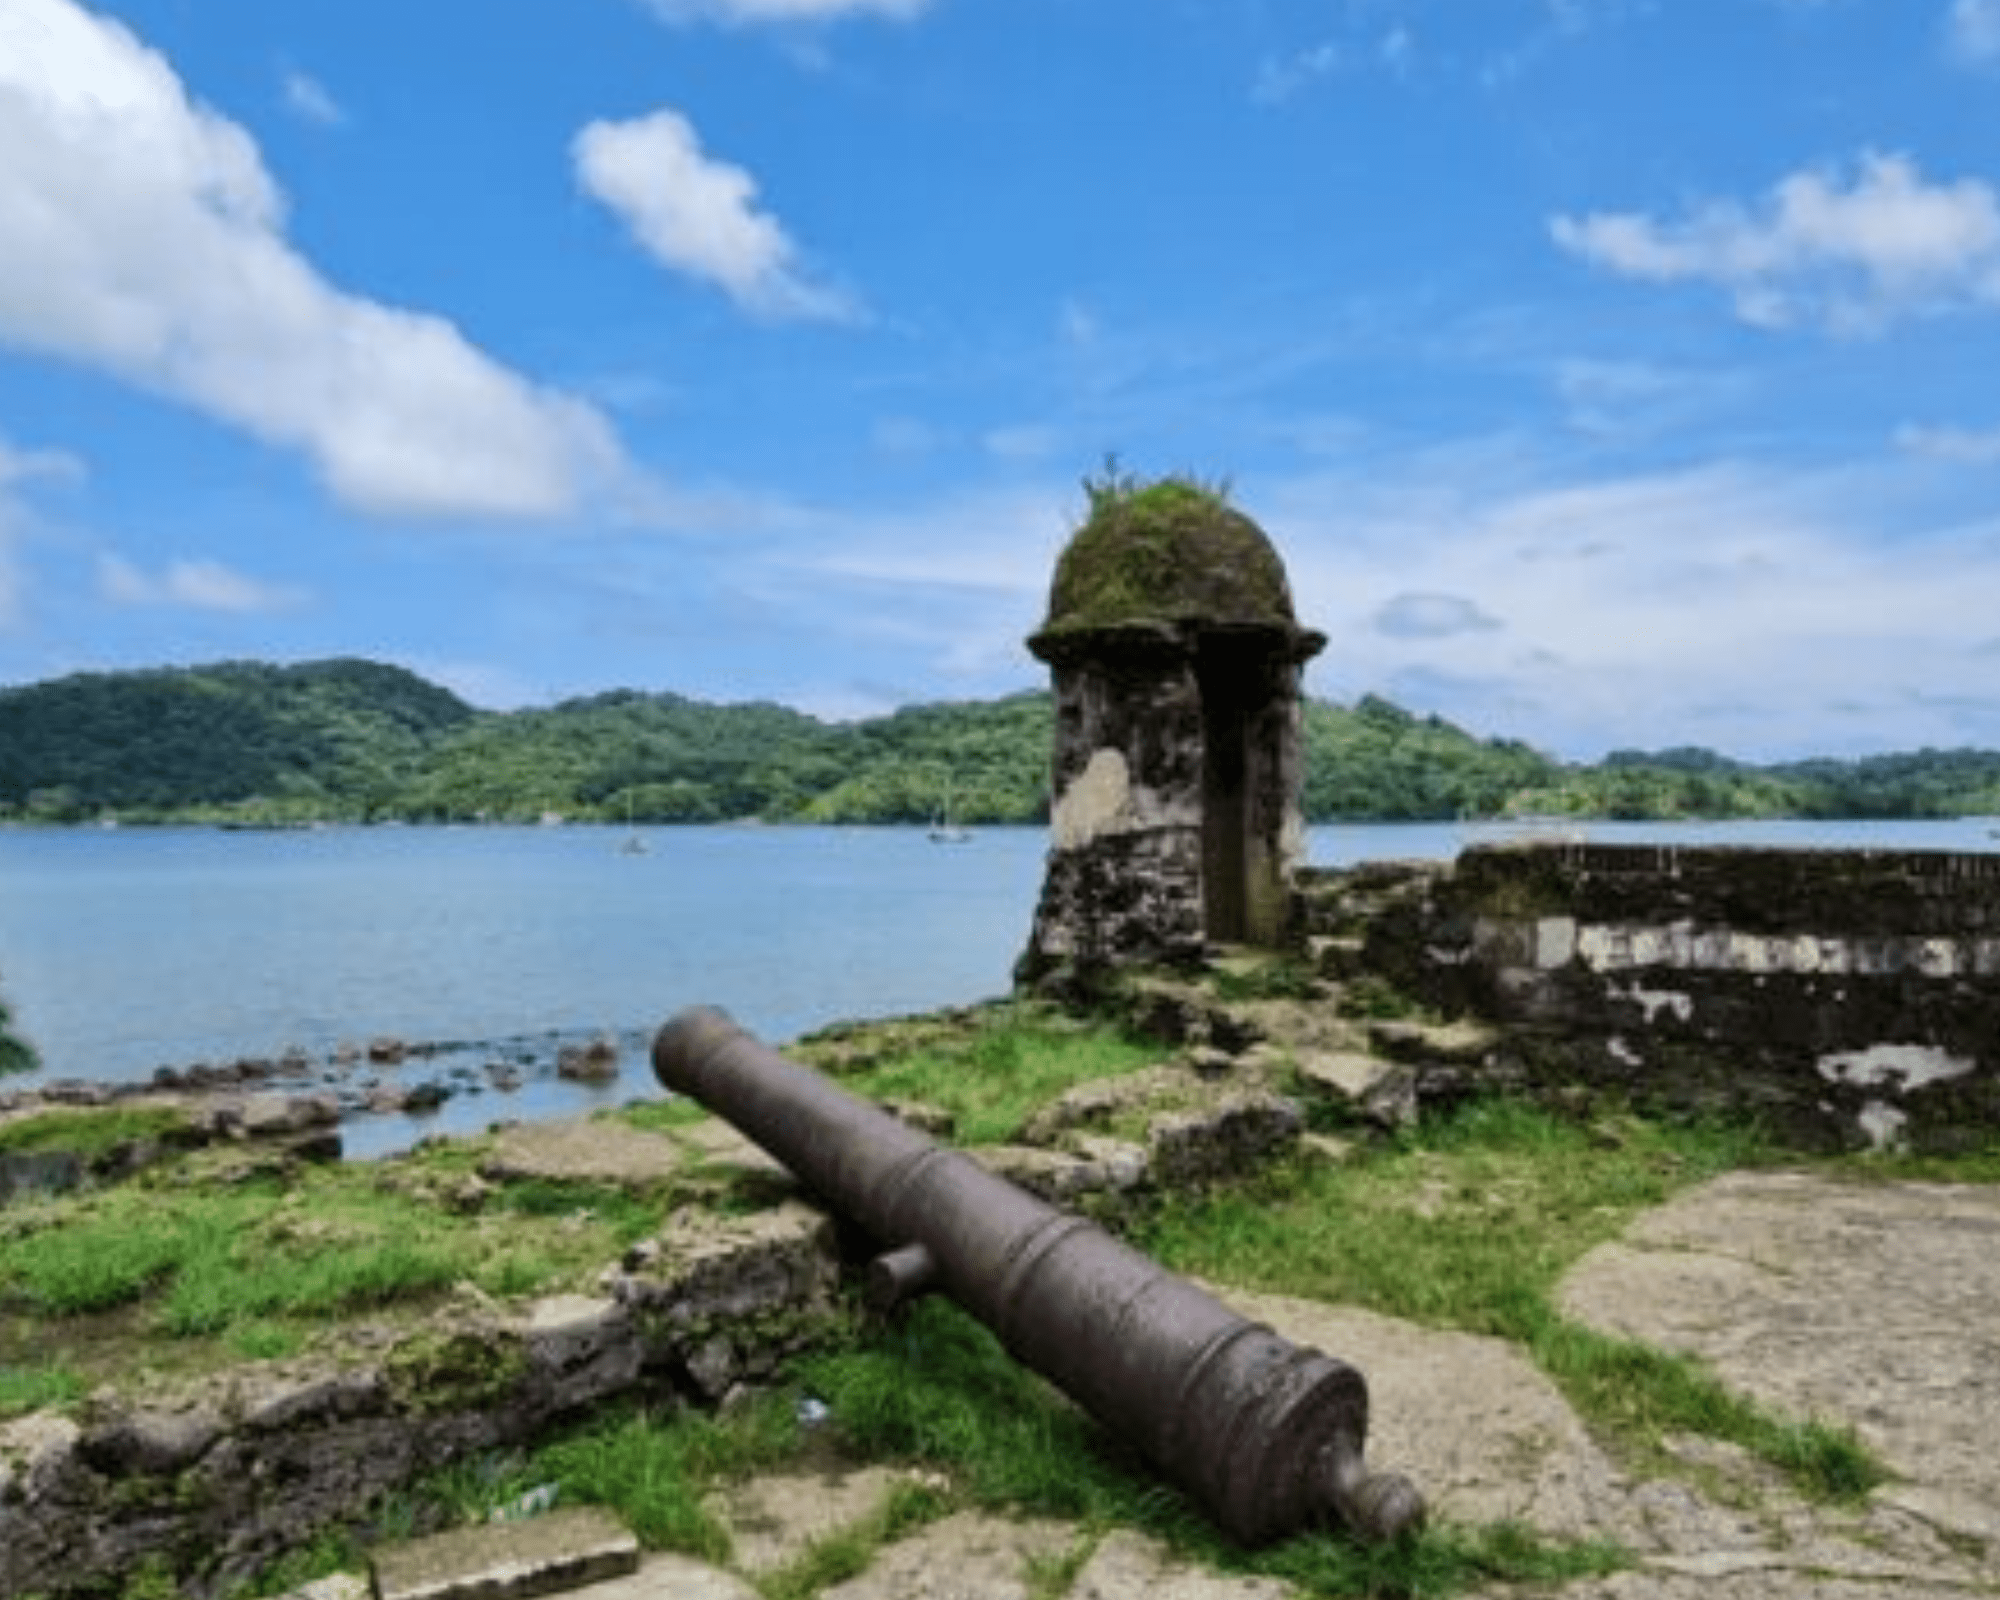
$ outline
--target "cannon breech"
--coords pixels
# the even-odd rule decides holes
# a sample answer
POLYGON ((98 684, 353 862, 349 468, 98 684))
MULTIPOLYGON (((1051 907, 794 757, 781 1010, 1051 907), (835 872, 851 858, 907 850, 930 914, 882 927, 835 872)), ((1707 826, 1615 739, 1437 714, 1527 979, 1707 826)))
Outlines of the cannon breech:
POLYGON ((1422 1525, 1424 1501, 1406 1478, 1365 1468, 1368 1395, 1364 1377, 1349 1364, 1285 1340, 1081 1218, 1047 1204, 758 1042, 719 1010, 697 1007, 675 1016, 656 1036, 652 1061, 661 1084, 721 1114, 885 1248, 869 1269, 868 1297, 881 1306, 934 1289, 947 1293, 995 1333, 1012 1356, 1045 1377, 1182 1487, 1231 1536, 1251 1546, 1333 1522, 1370 1542, 1391 1539, 1422 1525))

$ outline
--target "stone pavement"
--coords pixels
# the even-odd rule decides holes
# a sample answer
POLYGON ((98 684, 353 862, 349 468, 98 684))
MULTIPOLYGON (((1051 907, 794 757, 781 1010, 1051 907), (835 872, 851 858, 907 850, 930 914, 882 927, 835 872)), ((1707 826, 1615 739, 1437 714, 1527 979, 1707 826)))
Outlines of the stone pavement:
MULTIPOLYGON (((1741 1173, 1717 1180, 1650 1213, 1578 1264, 1560 1291, 1567 1313, 1596 1328, 1703 1358, 1733 1387, 1787 1413, 1852 1424, 1898 1476, 1857 1508, 1805 1504, 1770 1467, 1708 1438, 1668 1441, 1687 1472, 1637 1479, 1599 1449, 1552 1385, 1513 1347, 1497 1340, 1431 1330, 1360 1311, 1279 1296, 1228 1294, 1248 1314, 1353 1362, 1368 1376, 1373 1401, 1370 1464, 1409 1473, 1440 1517, 1472 1523, 1514 1517, 1551 1536, 1612 1538, 1635 1555, 1632 1571, 1562 1587, 1563 1600, 1957 1600, 2000 1590, 2000 1357, 2000 1188, 1846 1183, 1791 1173, 1741 1173)), ((1094 1540, 1072 1526, 960 1512, 880 1550, 864 1573, 823 1591, 826 1600, 1018 1600, 1061 1594, 1072 1600, 1279 1600, 1285 1585, 1197 1570, 1129 1531, 1094 1540)), ((733 1531, 737 1559, 729 1572, 674 1558, 649 1558, 634 1574, 582 1592, 593 1600, 754 1600, 753 1581, 781 1568, 816 1540, 879 1512, 898 1477, 873 1470, 759 1480, 730 1493, 718 1508, 733 1531)))

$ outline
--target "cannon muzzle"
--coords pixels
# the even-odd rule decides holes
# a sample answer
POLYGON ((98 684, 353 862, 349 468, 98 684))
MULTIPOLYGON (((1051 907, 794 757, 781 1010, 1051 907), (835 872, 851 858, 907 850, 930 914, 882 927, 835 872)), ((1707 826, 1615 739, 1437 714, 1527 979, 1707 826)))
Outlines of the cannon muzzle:
POLYGON ((668 1022, 655 1038, 652 1060, 660 1082, 725 1117, 885 1248, 868 1272, 868 1298, 883 1308, 934 1288, 948 1294, 993 1331, 1012 1355, 1045 1377, 1182 1487, 1233 1538, 1252 1546, 1332 1522, 1371 1542, 1393 1539, 1422 1525, 1425 1502, 1406 1478, 1366 1470, 1367 1388, 1357 1369, 1245 1319, 1198 1286, 1168 1271, 1088 1221, 1051 1206, 759 1043, 718 1009, 693 1007, 668 1022))

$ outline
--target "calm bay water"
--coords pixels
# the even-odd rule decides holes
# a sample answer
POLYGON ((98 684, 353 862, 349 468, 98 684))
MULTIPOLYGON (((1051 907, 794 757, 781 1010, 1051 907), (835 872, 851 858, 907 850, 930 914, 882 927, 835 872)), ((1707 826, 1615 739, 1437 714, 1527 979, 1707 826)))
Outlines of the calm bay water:
MULTIPOLYGON (((625 829, 565 828, 343 828, 290 832, 226 832, 206 829, 0 830, 0 989, 45 1060, 41 1078, 148 1079, 157 1067, 273 1056, 293 1045, 320 1059, 377 1035, 451 1046, 425 1065, 428 1073, 457 1065, 459 1093, 433 1116, 356 1118, 346 1136, 356 1154, 392 1148, 425 1131, 475 1128, 497 1118, 552 1115, 654 1092, 642 1045, 662 1020, 689 1003, 719 1004, 774 1043, 835 1020, 927 1010, 1003 994, 1028 931, 1047 843, 1042 829, 980 829, 967 844, 935 845, 920 829, 640 828, 644 853, 625 852, 625 829), (555 1048, 606 1032, 627 1044, 620 1082, 592 1091, 553 1077, 555 1048), (491 1089, 482 1067, 497 1057, 525 1063, 527 1083, 506 1095, 491 1089)), ((1856 824, 1592 825, 1591 838, 2000 850, 1988 821, 1955 823, 1856 824)), ((1445 857, 1492 830, 1422 825, 1316 828, 1311 859, 1329 865, 1380 857, 1445 857)))

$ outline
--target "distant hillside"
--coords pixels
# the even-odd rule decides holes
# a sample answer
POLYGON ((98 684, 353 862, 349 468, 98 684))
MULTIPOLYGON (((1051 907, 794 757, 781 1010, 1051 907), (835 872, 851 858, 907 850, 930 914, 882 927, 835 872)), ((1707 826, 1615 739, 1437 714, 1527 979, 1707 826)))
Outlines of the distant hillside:
MULTIPOLYGON (((104 818, 279 824, 312 820, 530 820, 551 812, 574 820, 922 822, 944 810, 966 823, 1023 823, 1044 820, 1053 706, 1047 693, 917 706, 869 721, 834 725, 771 703, 715 705, 667 693, 618 691, 511 714, 480 711, 411 672, 357 659, 283 667, 251 663, 76 676, 0 692, 0 819, 67 822, 104 818)), ((1312 820, 1433 820, 1511 814, 1635 817, 1726 816, 1940 816, 2000 813, 2000 753, 1954 750, 1754 768, 1705 750, 1619 751, 1594 765, 1564 764, 1516 740, 1483 738, 1369 695, 1351 708, 1316 702, 1306 706, 1305 809, 1312 820)))
POLYGON ((324 806, 394 784, 396 774, 422 759, 440 736, 477 715, 455 695, 401 669, 360 660, 338 660, 287 667, 238 662, 195 668, 77 675, 0 693, 0 807, 31 815, 93 815, 105 810, 164 813, 262 800, 324 806))

